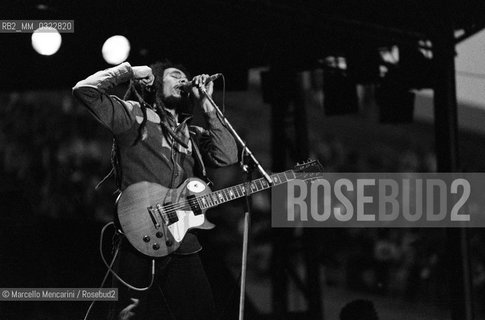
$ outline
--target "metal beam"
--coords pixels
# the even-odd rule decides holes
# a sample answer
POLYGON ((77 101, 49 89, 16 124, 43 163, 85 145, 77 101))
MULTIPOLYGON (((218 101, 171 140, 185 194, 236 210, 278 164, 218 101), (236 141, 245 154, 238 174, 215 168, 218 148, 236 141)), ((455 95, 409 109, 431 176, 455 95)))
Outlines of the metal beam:
MULTIPOLYGON (((458 139, 457 112, 456 84, 455 73, 455 40, 451 27, 434 38, 434 55, 436 70, 434 94, 435 136, 437 162, 439 172, 456 172, 459 168, 458 139)), ((450 228, 446 230, 446 235, 448 276, 450 295, 451 316, 453 320, 473 320, 472 296, 472 287, 470 273, 467 230, 463 228, 450 228)))

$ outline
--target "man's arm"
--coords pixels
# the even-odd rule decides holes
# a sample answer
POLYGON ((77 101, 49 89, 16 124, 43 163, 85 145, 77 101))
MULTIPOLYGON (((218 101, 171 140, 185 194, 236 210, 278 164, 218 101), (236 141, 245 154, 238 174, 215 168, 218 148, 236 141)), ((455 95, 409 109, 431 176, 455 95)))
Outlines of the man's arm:
POLYGON ((204 163, 209 166, 216 167, 220 167, 233 164, 238 161, 237 146, 233 137, 223 125, 212 105, 199 89, 199 86, 205 84, 205 89, 208 95, 212 97, 213 89, 213 82, 206 82, 210 75, 205 74, 193 77, 195 84, 192 89, 193 102, 202 109, 206 123, 207 130, 196 126, 198 137, 198 145, 201 151, 204 163))
POLYGON ((114 96, 110 96, 105 93, 108 89, 134 78, 142 80, 144 82, 153 82, 153 76, 150 68, 146 66, 138 67, 132 67, 127 61, 115 67, 100 71, 77 83, 73 89, 73 95, 84 104, 99 122, 116 134, 130 129, 135 120, 134 109, 137 103, 130 101, 124 101, 114 96))
POLYGON ((234 139, 227 129, 223 125, 217 116, 216 111, 209 112, 205 112, 204 115, 207 126, 207 130, 197 127, 199 138, 199 147, 201 151, 204 163, 209 166, 216 167, 220 167, 230 165, 235 163, 238 161, 237 146, 234 139))

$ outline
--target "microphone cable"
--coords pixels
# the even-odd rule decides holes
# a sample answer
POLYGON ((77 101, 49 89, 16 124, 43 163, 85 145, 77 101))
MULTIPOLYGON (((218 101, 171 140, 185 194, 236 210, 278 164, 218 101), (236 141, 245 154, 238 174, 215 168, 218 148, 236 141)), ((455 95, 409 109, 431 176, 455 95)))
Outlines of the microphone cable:
MULTIPOLYGON (((109 265, 105 257, 102 249, 103 247, 104 234, 106 230, 110 225, 114 226, 114 222, 108 222, 102 229, 100 234, 99 249, 100 254, 101 258, 107 269, 107 271, 101 283, 99 289, 103 288, 110 272, 118 280, 124 285, 129 288, 136 291, 145 291, 151 288, 154 282, 155 274, 155 259, 152 259, 151 274, 151 280, 148 286, 143 288, 139 288, 129 284, 120 277, 112 268, 117 257, 119 252, 119 243, 111 261, 109 265)), ((87 320, 90 312, 96 301, 97 300, 93 300, 89 306, 83 319, 83 320, 87 320)))

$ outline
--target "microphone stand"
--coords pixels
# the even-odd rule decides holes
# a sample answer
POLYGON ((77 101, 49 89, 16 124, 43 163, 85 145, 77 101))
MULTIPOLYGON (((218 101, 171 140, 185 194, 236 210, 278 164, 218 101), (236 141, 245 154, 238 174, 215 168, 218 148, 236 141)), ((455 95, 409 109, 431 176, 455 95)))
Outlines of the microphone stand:
POLYGON ((244 222, 243 245, 242 251, 241 274, 240 288, 239 311, 239 320, 244 320, 245 290, 247 263, 247 253, 249 233, 250 215, 249 194, 249 185, 252 166, 244 163, 246 156, 252 161, 253 165, 257 168, 260 173, 268 182, 271 187, 273 183, 271 178, 268 174, 262 167, 258 161, 242 139, 240 137, 224 115, 214 101, 208 94, 204 86, 202 85, 198 87, 214 108, 220 119, 238 143, 243 149, 243 155, 240 164, 244 172, 246 172, 245 197, 245 211, 244 222))
POLYGON ((255 166, 263 177, 268 181, 269 185, 273 185, 271 177, 268 174, 262 167, 259 162, 232 126, 211 97, 208 94, 204 86, 199 86, 199 89, 209 101, 216 111, 219 118, 223 123, 239 144, 243 148, 243 152, 251 159, 255 166))
POLYGON ((250 200, 249 185, 251 180, 252 170, 254 167, 245 163, 246 158, 247 156, 245 152, 243 151, 241 160, 240 165, 242 169, 246 174, 245 192, 244 211, 245 211, 244 216, 243 241, 242 246, 241 275, 240 284, 239 311, 239 316, 238 320, 244 320, 245 300, 247 264, 248 242, 249 237, 250 219, 250 200))

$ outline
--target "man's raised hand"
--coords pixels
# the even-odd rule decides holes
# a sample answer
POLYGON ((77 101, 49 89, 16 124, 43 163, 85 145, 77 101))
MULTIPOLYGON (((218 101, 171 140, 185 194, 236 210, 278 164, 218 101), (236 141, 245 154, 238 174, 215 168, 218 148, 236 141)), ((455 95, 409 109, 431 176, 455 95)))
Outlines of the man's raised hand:
POLYGON ((151 68, 147 66, 134 66, 132 67, 133 75, 134 79, 144 86, 151 86, 153 83, 155 78, 154 76, 151 68))

